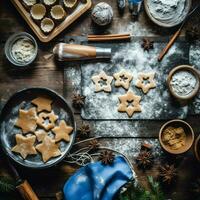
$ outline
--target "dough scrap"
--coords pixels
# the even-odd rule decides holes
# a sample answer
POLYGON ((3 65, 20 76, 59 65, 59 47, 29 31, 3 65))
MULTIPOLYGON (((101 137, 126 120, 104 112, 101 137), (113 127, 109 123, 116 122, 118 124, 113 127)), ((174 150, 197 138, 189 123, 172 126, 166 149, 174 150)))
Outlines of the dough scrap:
POLYGON ((63 120, 61 120, 59 124, 59 126, 58 126, 53 129, 52 130, 52 131, 55 135, 55 141, 57 142, 63 140, 67 141, 68 142, 70 141, 70 137, 69 136, 72 132, 73 131, 73 127, 67 125, 65 121, 63 120))
POLYGON ((141 97, 136 95, 130 90, 126 93, 127 94, 118 97, 120 102, 118 109, 119 112, 126 112, 130 118, 131 117, 133 117, 131 116, 135 113, 133 112, 141 112, 141 107, 140 103, 141 97))
POLYGON ((58 117, 58 116, 54 114, 54 111, 51 111, 51 113, 47 113, 43 112, 38 115, 37 124, 41 127, 45 129, 47 131, 55 127, 55 122, 57 121, 58 117))
POLYGON ((36 106, 37 106, 37 112, 46 111, 51 112, 52 108, 51 106, 53 101, 54 100, 49 99, 51 98, 43 97, 38 97, 34 99, 30 102, 33 104, 36 106))
POLYGON ((36 138, 33 134, 33 136, 26 137, 20 134, 16 134, 15 136, 16 140, 16 145, 10 150, 21 155, 23 159, 27 159, 25 158, 29 155, 35 155, 37 154, 37 150, 36 152, 34 145, 36 138))
POLYGON ((37 119, 36 108, 30 108, 29 110, 25 110, 21 109, 19 111, 19 116, 15 125, 16 126, 22 129, 23 134, 25 134, 29 132, 34 132, 37 126, 37 122, 36 124, 37 119))
POLYGON ((122 86, 124 89, 128 90, 130 86, 131 80, 132 82, 133 76, 128 72, 123 70, 119 72, 114 74, 113 77, 114 77, 116 81, 115 82, 115 86, 118 87, 122 86))
POLYGON ((59 147, 60 145, 55 143, 55 140, 54 140, 48 136, 46 136, 42 142, 43 143, 38 144, 36 147, 37 150, 41 153, 43 161, 46 163, 48 160, 54 157, 56 157, 60 155, 61 155, 61 150, 60 152, 59 147))
POLYGON ((48 137, 48 132, 47 132, 44 130, 40 130, 42 129, 35 131, 35 134, 37 138, 38 142, 42 142, 47 135, 48 137))
POLYGON ((107 92, 111 92, 112 88, 111 89, 111 85, 113 78, 112 76, 108 76, 104 71, 101 71, 99 75, 92 76, 92 78, 91 78, 95 85, 95 92, 99 92, 102 91, 107 92))
POLYGON ((154 81, 155 73, 156 72, 151 72, 153 73, 140 73, 138 77, 138 81, 136 83, 136 87, 141 88, 142 90, 145 94, 151 89, 152 89, 156 87, 155 79, 154 81), (148 81, 148 83, 145 83, 145 81, 148 81))

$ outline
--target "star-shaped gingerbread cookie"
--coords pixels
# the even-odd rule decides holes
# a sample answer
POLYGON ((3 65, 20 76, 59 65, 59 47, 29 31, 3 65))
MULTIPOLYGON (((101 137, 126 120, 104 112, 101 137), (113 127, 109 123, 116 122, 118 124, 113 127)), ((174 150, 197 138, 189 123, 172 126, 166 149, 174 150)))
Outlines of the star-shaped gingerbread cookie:
POLYGON ((28 110, 24 110, 20 109, 19 112, 19 116, 15 125, 16 126, 22 129, 22 131, 24 134, 30 132, 34 132, 37 126, 36 120, 37 122, 37 115, 36 110, 35 108, 31 108, 28 110))
POLYGON ((55 115, 54 111, 51 111, 51 113, 47 113, 43 112, 38 115, 37 124, 41 127, 48 131, 49 130, 55 127, 55 122, 57 121, 58 117, 59 116, 55 115))
POLYGON ((115 86, 118 87, 122 86, 124 89, 128 90, 130 86, 130 82, 132 81, 133 77, 130 73, 123 70, 124 71, 121 71, 117 73, 116 73, 112 76, 114 77, 116 81, 115 82, 115 86))
POLYGON ((46 111, 51 112, 52 108, 51 109, 51 105, 53 101, 53 100, 47 97, 38 97, 34 99, 30 102, 33 104, 36 106, 37 106, 37 112, 46 111))
POLYGON ((60 155, 61 155, 61 151, 59 149, 59 144, 56 144, 55 140, 54 140, 48 136, 47 136, 43 139, 42 143, 37 145, 36 148, 42 155, 42 158, 44 162, 46 162, 50 159, 54 157, 56 157, 60 155))
POLYGON ((95 92, 99 92, 102 91, 107 92, 111 92, 112 88, 111 89, 111 85, 113 78, 112 76, 108 76, 103 70, 99 75, 92 76, 92 81, 94 82, 95 86, 95 92))
POLYGON ((42 142, 47 135, 48 137, 48 132, 47 132, 44 130, 38 130, 34 132, 36 133, 35 134, 37 138, 38 142, 42 142))
POLYGON ((10 150, 19 154, 24 158, 22 159, 27 159, 25 158, 29 155, 33 155, 37 154, 37 150, 36 152, 34 145, 36 138, 35 136, 30 136, 26 137, 20 134, 16 134, 15 139, 16 137, 16 145, 10 150))
POLYGON ((136 87, 141 88, 142 90, 145 94, 151 89, 155 88, 156 86, 155 80, 154 79, 155 73, 153 72, 151 73, 140 73, 138 77, 138 81, 136 83, 136 87))
POLYGON ((57 142, 63 140, 67 141, 68 142, 70 141, 70 137, 69 136, 72 132, 73 131, 73 127, 67 125, 65 121, 63 120, 61 120, 59 124, 59 126, 58 126, 53 129, 52 130, 52 131, 55 135, 55 141, 57 142))
POLYGON ((130 118, 131 117, 133 117, 131 116, 135 113, 133 112, 141 112, 141 108, 140 103, 141 97, 136 95, 131 91, 129 90, 126 94, 118 97, 120 102, 118 109, 119 112, 126 112, 130 118))

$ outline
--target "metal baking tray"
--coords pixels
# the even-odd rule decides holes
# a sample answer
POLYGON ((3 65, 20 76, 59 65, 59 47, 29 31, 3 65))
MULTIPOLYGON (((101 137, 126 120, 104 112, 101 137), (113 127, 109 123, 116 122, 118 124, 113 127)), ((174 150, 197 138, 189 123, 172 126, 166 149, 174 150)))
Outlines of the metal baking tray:
POLYGON ((49 89, 45 88, 29 88, 17 92, 8 100, 1 112, 0 117, 0 136, 1 144, 2 148, 8 157, 9 157, 13 160, 19 164, 26 167, 38 169, 50 167, 55 165, 63 159, 70 150, 74 142, 76 134, 76 125, 72 111, 65 100, 65 99, 55 92, 49 89), (44 163, 40 154, 34 155, 29 155, 25 160, 18 154, 12 152, 11 149, 16 143, 15 138, 15 134, 21 133, 21 130, 15 126, 16 119, 18 118, 19 108, 28 109, 33 106, 31 103, 32 100, 39 96, 45 96, 51 98, 53 101, 52 107, 56 115, 60 116, 59 117, 58 121, 62 119, 66 121, 68 125, 72 126, 74 128, 73 132, 70 137, 70 142, 66 142, 62 141, 60 143, 60 149, 62 153, 59 157, 53 158, 48 161, 49 162, 44 163))
POLYGON ((22 3, 22 0, 11 0, 11 1, 15 7, 25 20, 36 35, 39 39, 40 41, 44 42, 48 42, 52 40, 54 38, 70 25, 72 23, 77 19, 91 7, 92 3, 92 1, 90 0, 86 0, 85 3, 82 3, 78 0, 78 4, 72 11, 68 12, 68 14, 65 19, 61 23, 56 26, 52 32, 46 35, 43 32, 38 25, 32 18, 29 11, 28 11, 22 3))

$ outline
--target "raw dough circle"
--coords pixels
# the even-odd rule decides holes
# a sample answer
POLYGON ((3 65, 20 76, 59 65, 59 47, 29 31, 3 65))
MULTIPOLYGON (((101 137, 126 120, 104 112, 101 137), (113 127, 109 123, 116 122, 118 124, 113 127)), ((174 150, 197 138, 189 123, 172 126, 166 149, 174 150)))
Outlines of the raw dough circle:
POLYGON ((31 16, 34 18, 32 19, 39 20, 40 20, 45 16, 46 12, 46 7, 42 4, 36 4, 32 6, 31 9, 31 16))
POLYGON ((43 0, 44 4, 48 6, 50 6, 56 3, 57 0, 43 0))
POLYGON ((23 3, 27 6, 32 6, 38 2, 35 0, 23 0, 23 3))
POLYGON ((56 5, 52 7, 51 11, 51 15, 53 19, 58 20, 62 20, 65 16, 66 13, 65 12, 62 6, 58 5, 56 5))
POLYGON ((45 31, 43 32, 48 33, 52 31, 54 27, 54 23, 52 19, 48 18, 44 18, 41 23, 41 27, 42 31, 45 31))
POLYGON ((76 5, 77 1, 78 0, 63 0, 63 2, 66 8, 72 8, 76 5))

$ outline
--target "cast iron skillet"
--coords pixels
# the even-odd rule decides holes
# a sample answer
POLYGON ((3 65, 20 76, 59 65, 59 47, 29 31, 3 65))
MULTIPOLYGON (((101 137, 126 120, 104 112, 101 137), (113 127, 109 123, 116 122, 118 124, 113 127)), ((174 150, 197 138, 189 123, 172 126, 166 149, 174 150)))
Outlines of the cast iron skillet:
MULTIPOLYGON (((12 160, 25 167, 39 169, 51 167, 55 165, 63 159, 70 150, 74 142, 75 137, 76 133, 76 126, 73 113, 71 109, 68 105, 64 98, 55 92, 49 89, 45 88, 29 88, 17 92, 8 100, 1 112, 0 117, 0 139, 2 148, 8 157, 9 156, 12 160), (44 163, 41 158, 41 154, 31 156, 30 154, 24 161, 21 156, 17 154, 12 152, 11 149, 16 143, 14 134, 21 133, 21 128, 15 127, 15 123, 19 112, 19 108, 28 109, 33 106, 30 102, 35 98, 39 96, 46 96, 52 98, 53 102, 52 107, 54 111, 59 117, 57 124, 62 118, 66 121, 68 125, 73 126, 74 130, 70 137, 70 141, 69 143, 61 141, 60 145, 60 149, 62 153, 61 156, 54 158, 50 159, 48 162, 44 163)), ((49 134, 53 136, 53 132, 49 134)))

